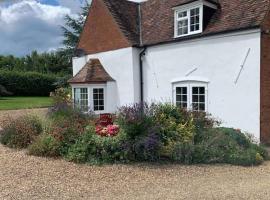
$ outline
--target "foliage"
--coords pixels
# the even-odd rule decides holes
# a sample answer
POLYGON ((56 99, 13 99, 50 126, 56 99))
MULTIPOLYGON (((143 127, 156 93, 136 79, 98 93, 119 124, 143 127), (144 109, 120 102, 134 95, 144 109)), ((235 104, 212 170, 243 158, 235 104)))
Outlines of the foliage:
POLYGON ((86 128, 89 124, 93 124, 93 116, 91 115, 84 114, 78 110, 76 110, 71 107, 65 107, 64 109, 56 111, 52 111, 49 113, 49 117, 52 121, 52 124, 49 133, 51 135, 61 143, 61 146, 60 151, 61 155, 65 155, 71 145, 75 144, 78 138, 84 133, 86 128))
POLYGON ((71 89, 69 88, 65 88, 59 87, 61 88, 57 88, 52 94, 53 101, 56 106, 60 104, 71 104, 71 89))
POLYGON ((36 72, 26 72, 4 71, 0 71, 0 81, 3 86, 9 91, 13 93, 14 95, 19 96, 48 96, 50 92, 54 90, 55 88, 56 87, 52 84, 56 81, 56 77, 52 75, 41 74, 36 72))
POLYGON ((127 140, 124 144, 125 151, 128 152, 128 159, 136 161, 149 161, 160 160, 160 158, 187 164, 198 163, 225 163, 243 165, 253 165, 258 164, 268 157, 267 152, 261 147, 252 143, 250 139, 244 134, 238 130, 226 128, 215 128, 219 123, 207 114, 198 112, 193 112, 180 109, 178 107, 168 104, 163 104, 137 105, 124 107, 120 109, 118 122, 127 135, 127 140))
POLYGON ((45 134, 41 134, 28 148, 28 151, 30 155, 40 156, 49 157, 56 157, 60 155, 60 142, 58 141, 52 136, 46 133, 43 133, 45 134))
POLYGON ((65 51, 71 58, 79 41, 79 38, 81 33, 83 29, 84 24, 87 17, 90 5, 89 4, 86 0, 85 2, 85 6, 83 8, 82 6, 82 10, 79 14, 79 18, 75 18, 69 15, 66 15, 65 20, 65 26, 62 26, 62 28, 63 34, 65 39, 64 39, 63 43, 65 46, 64 52, 65 51))
POLYGON ((117 121, 120 125, 111 125, 99 129, 97 125, 98 120, 91 115, 87 115, 70 107, 50 113, 49 118, 50 124, 43 134, 39 136, 42 130, 39 122, 20 119, 5 126, 1 138, 2 143, 10 146, 19 148, 26 147, 31 144, 28 149, 30 154, 41 156, 61 156, 70 161, 81 163, 87 162, 95 164, 102 163, 125 162, 159 162, 163 160, 185 164, 192 164, 203 163, 207 164, 218 163, 224 163, 247 166, 258 165, 268 158, 268 152, 261 146, 252 142, 252 140, 239 130, 228 128, 219 128, 215 127, 216 122, 207 115, 183 110, 171 105, 165 104, 137 104, 132 106, 128 106, 120 108, 117 121))
POLYGON ((70 147, 65 157, 67 160, 75 162, 80 162, 99 163, 110 162, 123 161, 125 158, 125 153, 121 147, 125 137, 124 133, 120 133, 114 137, 102 137, 96 134, 95 131, 94 126, 88 126, 87 130, 77 141, 77 142, 70 147))
POLYGON ((13 94, 11 92, 7 91, 5 87, 4 86, 0 84, 0 96, 10 96, 13 94))
POLYGON ((8 146, 12 148, 25 148, 31 144, 36 138, 36 137, 42 133, 42 124, 39 118, 35 116, 30 116, 27 115, 14 120, 12 119, 8 120, 4 125, 0 135, 0 142, 3 144, 8 146))
POLYGON ((125 106, 120 108, 118 112, 118 115, 117 122, 121 127, 126 132, 128 137, 130 137, 130 139, 134 139, 139 136, 142 135, 146 135, 150 127, 151 128, 154 124, 154 117, 153 119, 154 112, 153 114, 154 109, 154 105, 149 105, 145 103, 146 104, 135 104, 131 106, 125 106))
POLYGON ((68 75, 61 76, 56 78, 56 81, 53 85, 57 88, 68 88, 70 86, 68 82, 68 80, 72 78, 72 75, 68 74, 68 75))
POLYGON ((23 72, 30 72, 28 71, 50 74, 56 74, 54 73, 61 74, 71 74, 71 68, 72 70, 71 62, 71 58, 67 56, 65 52, 61 51, 46 53, 42 53, 40 54, 36 52, 38 51, 34 51, 29 55, 27 55, 23 57, 15 57, 11 55, 9 56, 0 56, 0 70, 16 71, 23 72))

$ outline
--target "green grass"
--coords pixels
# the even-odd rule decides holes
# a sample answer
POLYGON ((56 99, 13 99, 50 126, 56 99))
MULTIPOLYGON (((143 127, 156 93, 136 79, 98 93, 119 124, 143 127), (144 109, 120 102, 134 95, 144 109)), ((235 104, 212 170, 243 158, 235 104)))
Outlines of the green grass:
POLYGON ((24 109, 37 108, 41 108, 48 107, 52 106, 52 98, 48 97, 0 97, 0 110, 11 110, 24 109))

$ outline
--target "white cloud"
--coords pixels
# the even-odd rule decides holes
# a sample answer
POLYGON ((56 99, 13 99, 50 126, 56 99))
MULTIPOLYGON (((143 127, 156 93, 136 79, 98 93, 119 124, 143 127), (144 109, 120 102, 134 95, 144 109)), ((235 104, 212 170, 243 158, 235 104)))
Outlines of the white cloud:
POLYGON ((0 6, 0 54, 5 54, 24 55, 31 52, 33 50, 37 50, 40 52, 58 48, 60 46, 63 39, 61 34, 61 30, 60 26, 64 24, 64 18, 66 14, 71 14, 71 10, 62 6, 53 6, 41 4, 33 0, 22 0, 22 1, 12 4, 8 6, 0 6))
POLYGON ((90 0, 58 0, 59 4, 64 7, 67 7, 71 9, 73 13, 79 13, 81 9, 81 7, 85 5, 87 1, 89 3, 92 1, 90 0))

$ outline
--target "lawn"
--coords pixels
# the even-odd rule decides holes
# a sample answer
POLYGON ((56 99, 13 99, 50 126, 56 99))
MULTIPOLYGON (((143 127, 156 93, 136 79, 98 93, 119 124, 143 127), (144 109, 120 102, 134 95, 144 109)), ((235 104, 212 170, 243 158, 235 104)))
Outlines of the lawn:
POLYGON ((0 97, 0 110, 11 110, 24 109, 35 108, 39 108, 50 107, 52 104, 52 99, 49 97, 0 97))

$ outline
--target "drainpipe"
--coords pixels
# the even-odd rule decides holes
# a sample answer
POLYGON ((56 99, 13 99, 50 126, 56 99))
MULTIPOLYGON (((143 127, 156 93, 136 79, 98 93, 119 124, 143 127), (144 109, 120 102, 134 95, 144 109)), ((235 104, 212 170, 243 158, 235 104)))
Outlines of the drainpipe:
POLYGON ((140 73, 140 103, 144 103, 144 89, 143 74, 143 58, 145 55, 145 53, 147 49, 145 46, 144 49, 140 52, 139 57, 140 73))

